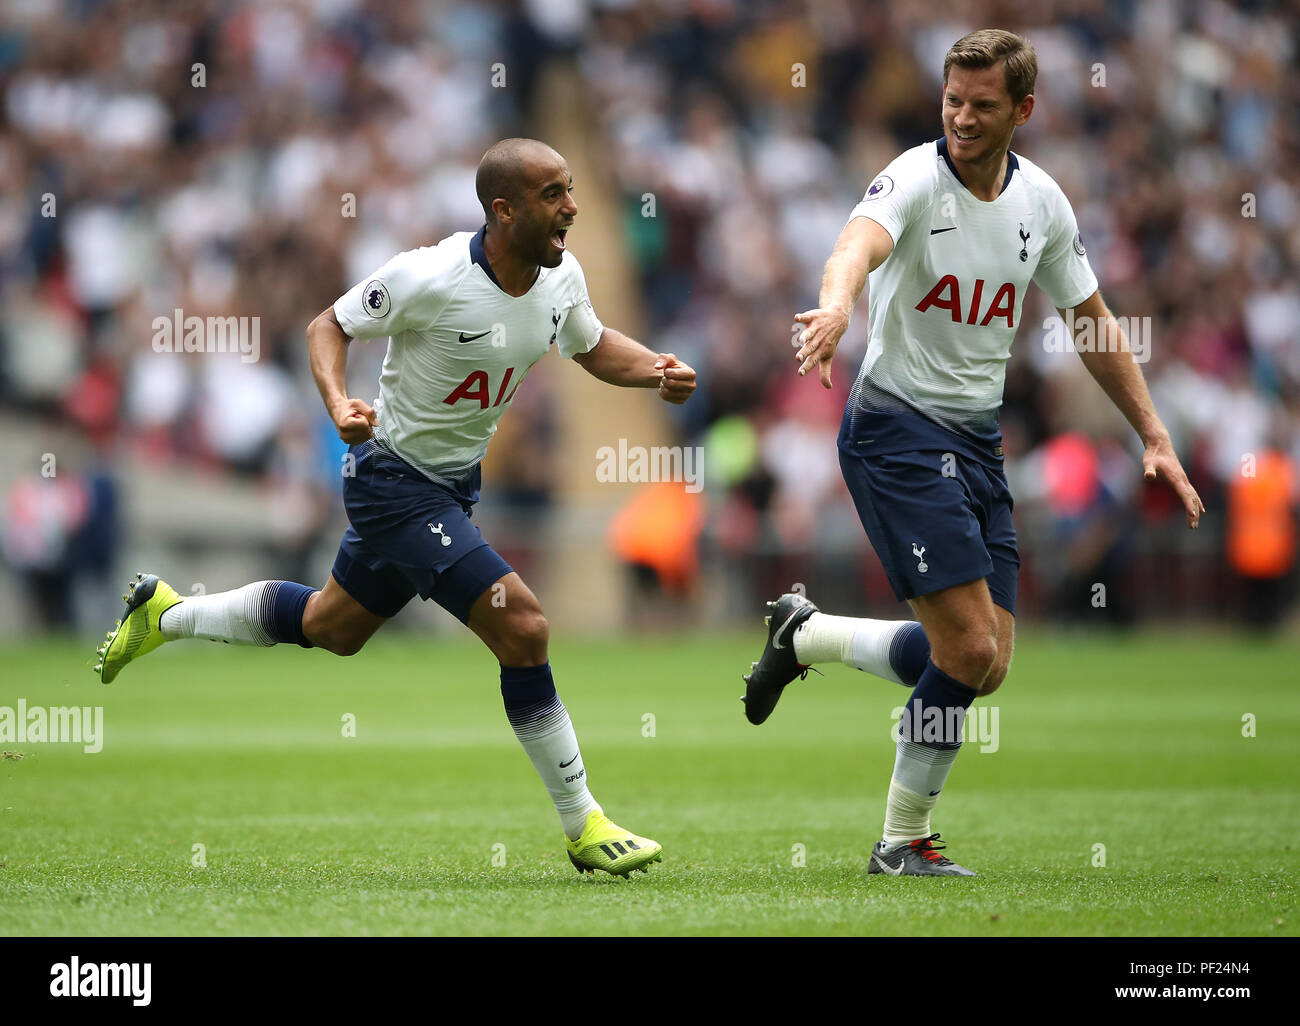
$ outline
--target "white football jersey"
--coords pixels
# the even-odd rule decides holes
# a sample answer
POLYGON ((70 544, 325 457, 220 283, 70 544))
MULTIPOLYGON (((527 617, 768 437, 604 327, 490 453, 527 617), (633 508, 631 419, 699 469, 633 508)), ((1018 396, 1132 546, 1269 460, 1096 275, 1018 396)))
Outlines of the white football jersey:
POLYGON ((436 245, 400 253, 341 297, 332 308, 341 327, 354 339, 390 337, 373 406, 378 417, 374 435, 381 443, 436 481, 461 478, 481 460, 498 422, 530 368, 555 344, 565 359, 591 350, 604 330, 591 305, 584 276, 576 258, 566 251, 556 268, 541 267, 529 292, 516 298, 501 290, 483 250, 483 230, 453 234, 436 245))
POLYGON ((850 398, 851 412, 901 412, 910 408, 945 428, 984 440, 997 439, 997 411, 1002 401, 1005 371, 1029 282, 1036 282, 1058 308, 1074 307, 1094 293, 1098 282, 1088 262, 1071 206, 1055 180, 1031 162, 1010 152, 1002 191, 994 201, 980 201, 965 188, 948 156, 945 138, 904 151, 875 178, 849 218, 869 217, 890 232, 895 248, 869 278, 869 346, 850 398))

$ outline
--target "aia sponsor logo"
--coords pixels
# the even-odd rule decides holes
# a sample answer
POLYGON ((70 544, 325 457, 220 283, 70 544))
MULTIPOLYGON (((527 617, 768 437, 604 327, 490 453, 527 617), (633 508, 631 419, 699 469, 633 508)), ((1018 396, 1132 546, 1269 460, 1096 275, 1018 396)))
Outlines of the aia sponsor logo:
POLYGON ((443 401, 444 405, 455 405, 463 400, 478 402, 482 410, 510 403, 520 382, 515 382, 515 386, 507 395, 515 369, 508 366, 493 401, 490 388, 491 384, 487 371, 474 369, 443 401))
POLYGON ((960 281, 953 275, 944 275, 915 307, 918 311, 925 312, 933 307, 949 310, 952 323, 965 323, 969 325, 987 326, 995 319, 1005 319, 1006 328, 1015 328, 1016 289, 1013 283, 1007 282, 999 286, 986 307, 982 306, 986 282, 982 279, 976 278, 968 307, 963 301, 960 281))

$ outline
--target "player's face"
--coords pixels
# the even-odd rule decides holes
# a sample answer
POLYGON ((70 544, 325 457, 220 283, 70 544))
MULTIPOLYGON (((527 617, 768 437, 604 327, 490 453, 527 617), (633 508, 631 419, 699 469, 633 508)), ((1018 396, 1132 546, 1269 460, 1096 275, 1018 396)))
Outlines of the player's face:
POLYGON ((515 233, 515 244, 521 257, 542 266, 555 267, 561 263, 566 245, 566 232, 576 219, 577 207, 572 195, 573 180, 565 162, 557 154, 556 159, 536 165, 522 199, 519 220, 515 233))
POLYGON ((1032 94, 1016 106, 1006 88, 1004 62, 1000 63, 987 69, 968 69, 952 66, 942 93, 942 121, 950 156, 956 161, 976 163, 1000 155, 1008 149, 1014 129, 1027 120, 1033 105, 1032 94))

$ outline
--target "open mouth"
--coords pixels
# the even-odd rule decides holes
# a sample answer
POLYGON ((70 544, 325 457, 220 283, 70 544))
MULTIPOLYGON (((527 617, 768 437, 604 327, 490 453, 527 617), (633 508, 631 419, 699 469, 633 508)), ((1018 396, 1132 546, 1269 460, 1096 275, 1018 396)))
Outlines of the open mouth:
POLYGON ((556 230, 550 237, 552 243, 557 249, 564 250, 566 247, 566 236, 571 226, 566 226, 556 230))
POLYGON ((954 137, 959 144, 968 144, 976 141, 981 137, 977 134, 966 135, 955 129, 954 130, 954 137))

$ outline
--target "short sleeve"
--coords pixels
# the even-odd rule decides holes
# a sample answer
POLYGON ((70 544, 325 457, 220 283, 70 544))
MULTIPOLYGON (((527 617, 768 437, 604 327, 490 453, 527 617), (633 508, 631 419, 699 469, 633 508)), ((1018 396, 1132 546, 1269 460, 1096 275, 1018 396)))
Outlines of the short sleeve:
POLYGON ((561 356, 567 359, 590 351, 600 340, 604 327, 596 315, 588 294, 585 277, 575 258, 568 256, 565 261, 571 260, 573 265, 572 278, 568 295, 567 314, 558 336, 557 343, 561 356))
POLYGON ((929 206, 933 193, 933 173, 930 161, 923 163, 917 159, 917 151, 908 151, 898 157, 873 179, 860 202, 851 211, 849 222, 858 217, 868 217, 885 228, 897 246, 903 233, 929 206))
POLYGON ((402 252, 365 279, 355 285, 334 304, 334 313, 343 330, 355 340, 397 335, 408 330, 426 327, 434 321, 448 301, 457 278, 441 245, 402 252))
POLYGON ((1032 280, 1044 291, 1056 307, 1066 309, 1077 306, 1097 291, 1098 281, 1088 261, 1075 216, 1067 198, 1058 188, 1048 239, 1032 280))

